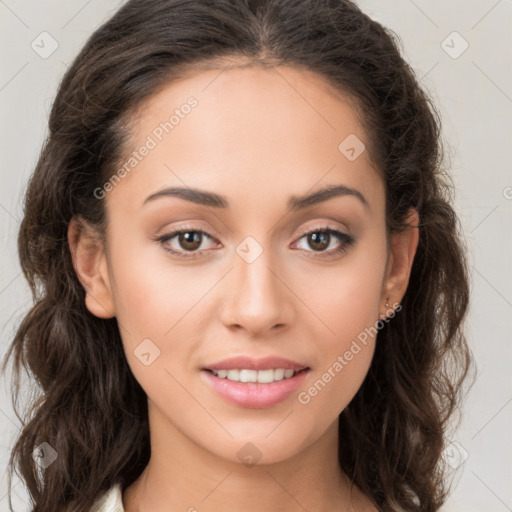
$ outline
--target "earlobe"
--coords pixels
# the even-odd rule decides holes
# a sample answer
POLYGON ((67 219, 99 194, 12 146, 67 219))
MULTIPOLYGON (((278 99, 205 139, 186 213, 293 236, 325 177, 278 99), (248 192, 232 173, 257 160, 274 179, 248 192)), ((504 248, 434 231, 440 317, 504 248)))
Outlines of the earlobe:
POLYGON ((115 317, 115 310, 108 272, 104 242, 96 230, 85 221, 74 216, 70 222, 68 229, 68 242, 76 274, 86 293, 85 302, 87 309, 95 316, 105 319, 115 317))
POLYGON ((411 208, 408 213, 407 220, 408 227, 403 231, 399 233, 395 233, 391 235, 391 250, 381 297, 381 310, 386 310, 385 314, 380 314, 381 319, 390 315, 395 308, 394 305, 399 304, 406 292, 409 281, 411 271, 419 240, 419 216, 416 209, 411 208))

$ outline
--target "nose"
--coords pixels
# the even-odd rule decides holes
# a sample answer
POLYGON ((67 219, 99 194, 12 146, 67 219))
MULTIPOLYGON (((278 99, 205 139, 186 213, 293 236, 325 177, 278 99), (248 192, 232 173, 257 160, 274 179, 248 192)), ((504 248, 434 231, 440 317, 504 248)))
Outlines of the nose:
POLYGON ((236 254, 234 256, 234 267, 225 283, 225 289, 221 314, 222 323, 231 330, 244 330, 252 336, 264 337, 279 331, 283 331, 292 324, 294 312, 292 301, 293 294, 286 282, 286 276, 282 276, 273 266, 266 250, 255 261, 247 262, 236 254))

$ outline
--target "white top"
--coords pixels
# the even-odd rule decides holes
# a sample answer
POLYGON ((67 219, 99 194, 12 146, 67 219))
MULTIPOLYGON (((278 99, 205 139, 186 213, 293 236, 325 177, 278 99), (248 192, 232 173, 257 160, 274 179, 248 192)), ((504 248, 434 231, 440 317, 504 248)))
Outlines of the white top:
POLYGON ((95 502, 90 512, 124 512, 122 501, 122 493, 120 484, 116 484, 108 491, 95 502))

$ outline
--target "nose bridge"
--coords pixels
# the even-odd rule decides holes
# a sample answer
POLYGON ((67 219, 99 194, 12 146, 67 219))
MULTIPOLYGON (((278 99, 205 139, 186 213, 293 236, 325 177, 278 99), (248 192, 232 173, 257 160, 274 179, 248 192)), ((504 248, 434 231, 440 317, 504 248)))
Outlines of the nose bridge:
POLYGON ((276 325, 285 324, 290 321, 290 305, 286 295, 286 288, 277 276, 278 272, 273 268, 275 263, 272 257, 272 252, 269 247, 265 247, 254 238, 249 236, 238 245, 234 257, 234 266, 229 285, 231 289, 225 302, 223 310, 223 320, 225 324, 238 325, 253 333, 264 331, 270 329, 276 325))

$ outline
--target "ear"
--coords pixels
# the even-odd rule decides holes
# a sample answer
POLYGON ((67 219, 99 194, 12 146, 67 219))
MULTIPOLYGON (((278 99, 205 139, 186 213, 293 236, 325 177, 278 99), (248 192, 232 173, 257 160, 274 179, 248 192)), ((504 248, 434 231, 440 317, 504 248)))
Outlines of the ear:
POLYGON ((419 239, 419 216, 416 209, 412 208, 408 211, 407 220, 408 225, 403 232, 391 234, 391 246, 386 273, 382 289, 380 311, 386 311, 380 314, 380 318, 383 319, 392 314, 399 304, 406 292, 409 281, 410 274, 419 239))
POLYGON ((110 284, 105 250, 104 241, 97 231, 81 218, 73 217, 70 222, 68 229, 68 242, 70 249, 73 263, 77 276, 85 290, 86 294, 85 303, 88 310, 97 317, 107 319, 115 316, 115 309, 110 284))

